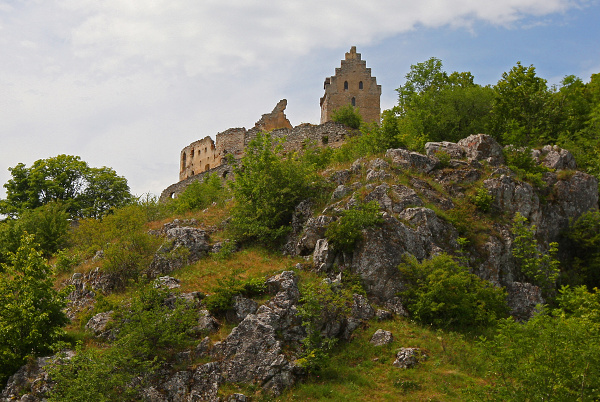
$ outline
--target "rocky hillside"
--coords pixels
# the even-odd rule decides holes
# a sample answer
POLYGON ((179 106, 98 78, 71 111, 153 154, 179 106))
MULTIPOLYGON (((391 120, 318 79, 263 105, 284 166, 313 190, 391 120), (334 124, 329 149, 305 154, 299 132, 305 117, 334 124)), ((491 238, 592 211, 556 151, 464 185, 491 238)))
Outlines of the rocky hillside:
MULTIPOLYGON (((314 326, 323 339, 333 338, 352 343, 358 332, 385 320, 405 320, 409 314, 400 295, 407 285, 398 267, 408 254, 420 261, 442 254, 447 254, 467 265, 472 273, 500 287, 506 287, 511 315, 521 320, 530 318, 536 305, 543 302, 541 289, 527 281, 513 256, 513 220, 518 213, 536 227, 535 236, 542 252, 548 251, 552 242, 563 243, 562 234, 573 220, 598 207, 598 182, 596 178, 577 170, 573 156, 566 150, 548 146, 532 153, 537 167, 544 167, 538 181, 506 166, 502 147, 488 135, 471 135, 457 143, 427 143, 426 155, 393 148, 377 158, 356 160, 351 165, 328 169, 322 173, 333 189, 326 204, 306 199, 296 207, 283 253, 290 257, 289 269, 281 270, 263 281, 266 296, 255 298, 240 292, 226 311, 218 314, 207 305, 209 288, 190 288, 178 274, 185 267, 199 267, 229 243, 223 237, 227 227, 227 219, 215 226, 205 226, 201 219, 169 221, 151 235, 164 240, 145 273, 159 289, 173 289, 173 297, 165 299, 165 305, 175 306, 175 300, 189 301, 196 311, 196 346, 179 351, 147 378, 135 377, 142 386, 136 390, 139 400, 156 401, 208 400, 245 401, 251 396, 231 391, 234 384, 246 384, 245 390, 275 398, 306 379, 308 370, 302 359, 302 347, 314 326), (310 277, 314 282, 315 275, 330 288, 353 288, 345 282, 358 281, 364 292, 353 292, 347 310, 324 305, 313 327, 307 326, 307 302, 300 283, 310 277), (326 234, 328 228, 348 211, 372 201, 379 205, 380 222, 362 230, 362 236, 351 249, 338 247, 326 234)), ((16 372, 0 395, 0 400, 41 401, 54 385, 43 367, 60 357, 38 358, 16 372)), ((98 269, 74 274, 65 283, 76 287, 70 298, 69 313, 73 320, 96 303, 98 293, 109 294, 117 286, 112 276, 98 269)), ((112 311, 104 311, 91 318, 86 326, 96 339, 109 343, 115 338, 112 311)), ((398 371, 413 366, 424 360, 429 352, 403 346, 394 353, 393 365, 398 371)), ((375 345, 393 342, 392 334, 382 330, 371 340, 375 345)), ((569 251, 559 248, 561 259, 569 258, 569 251)), ((59 358, 73 359, 73 351, 59 358)), ((103 259, 101 251, 95 258, 103 259)))

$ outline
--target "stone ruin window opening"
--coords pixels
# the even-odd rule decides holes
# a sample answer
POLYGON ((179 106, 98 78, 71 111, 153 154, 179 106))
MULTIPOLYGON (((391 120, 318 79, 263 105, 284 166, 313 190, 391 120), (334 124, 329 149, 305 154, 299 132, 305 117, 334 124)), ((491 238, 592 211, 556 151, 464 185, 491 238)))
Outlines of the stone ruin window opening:
POLYGON ((356 98, 354 97, 351 99, 351 103, 354 108, 356 105, 356 98))
POLYGON ((208 164, 205 165, 205 169, 206 171, 210 170, 210 165, 208 164))
POLYGON ((186 166, 186 161, 187 155, 184 151, 182 160, 183 168, 187 167, 186 166))
POLYGON ((194 156, 194 149, 192 149, 190 153, 190 158, 193 158, 194 156))
POLYGON ((348 85, 348 81, 345 81, 344 84, 344 90, 348 90, 349 86, 348 85))
POLYGON ((361 80, 359 83, 359 90, 362 90, 363 88, 363 83, 361 80))

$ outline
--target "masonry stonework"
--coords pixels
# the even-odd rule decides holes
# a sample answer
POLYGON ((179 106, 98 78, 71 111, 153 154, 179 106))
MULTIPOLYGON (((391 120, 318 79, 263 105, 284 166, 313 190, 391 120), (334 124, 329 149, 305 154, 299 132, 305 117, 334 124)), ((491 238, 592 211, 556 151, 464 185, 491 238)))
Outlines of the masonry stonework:
POLYGON ((287 99, 280 100, 271 113, 263 114, 254 127, 248 130, 244 128, 231 128, 217 134, 214 141, 208 136, 189 145, 181 151, 180 162, 179 182, 170 186, 161 193, 160 200, 165 201, 170 198, 176 198, 191 183, 198 180, 203 180, 206 175, 213 173, 224 179, 232 179, 233 168, 227 163, 230 154, 235 160, 243 157, 245 147, 261 132, 270 132, 273 138, 284 139, 283 146, 284 152, 300 151, 309 143, 322 147, 340 147, 347 138, 356 133, 343 125, 331 121, 331 114, 335 109, 350 104, 355 105, 366 122, 379 122, 381 86, 376 84, 376 78, 371 76, 371 71, 353 46, 341 64, 341 68, 336 68, 336 75, 325 79, 325 94, 321 100, 321 125, 314 125, 306 123, 293 127, 285 115, 287 99))
POLYGON ((366 67, 366 61, 361 60, 361 54, 356 52, 356 48, 354 45, 345 56, 345 60, 341 60, 341 67, 335 69, 335 75, 325 79, 324 85, 325 95, 320 99, 321 111, 321 124, 331 120, 334 111, 342 107, 349 105, 355 106, 358 110, 365 122, 372 122, 379 123, 380 119, 380 108, 381 86, 377 84, 376 77, 371 77, 371 69, 366 67))

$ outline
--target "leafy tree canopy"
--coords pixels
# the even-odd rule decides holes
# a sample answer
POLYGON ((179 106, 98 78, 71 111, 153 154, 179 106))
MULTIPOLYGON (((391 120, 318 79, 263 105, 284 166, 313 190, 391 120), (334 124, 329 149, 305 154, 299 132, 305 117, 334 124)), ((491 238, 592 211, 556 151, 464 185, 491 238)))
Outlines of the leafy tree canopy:
POLYGON ((12 177, 5 185, 7 196, 6 200, 0 200, 0 213, 15 217, 19 216, 26 210, 34 209, 52 202, 59 201, 63 203, 71 217, 99 217, 107 213, 111 208, 120 206, 129 203, 132 199, 126 179, 117 175, 113 169, 107 167, 93 168, 77 156, 63 155, 35 161, 32 166, 28 167, 21 163, 9 169, 12 177))
POLYGON ((47 352, 49 348, 63 333, 62 327, 69 321, 63 310, 66 304, 65 298, 71 289, 67 287, 60 292, 54 290, 50 267, 45 261, 33 242, 33 236, 26 236, 22 239, 20 248, 9 256, 9 264, 2 264, 2 272, 0 272, 0 384, 4 384, 9 375, 13 374, 15 370, 23 364, 27 356, 47 352))

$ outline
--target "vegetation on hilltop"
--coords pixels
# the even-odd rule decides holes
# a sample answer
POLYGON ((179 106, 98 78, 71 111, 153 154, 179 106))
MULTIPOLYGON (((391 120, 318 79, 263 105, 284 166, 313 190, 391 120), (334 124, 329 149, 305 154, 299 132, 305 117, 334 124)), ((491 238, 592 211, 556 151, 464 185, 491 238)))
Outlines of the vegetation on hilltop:
MULTIPOLYGON (((221 242, 220 250, 173 273, 185 290, 209 294, 201 304, 224 323, 210 340, 223 340, 235 324, 226 317, 236 295, 246 295, 264 302, 265 278, 305 261, 281 255, 279 248, 291 230, 296 205, 309 198, 314 210, 327 206, 335 218, 325 229, 334 251, 350 253, 362 239, 363 230, 383 224, 376 203, 364 201, 365 183, 358 183, 355 207, 336 211, 326 200, 335 186, 323 178, 325 169, 342 169, 357 159, 381 157, 385 149, 403 147, 420 152, 427 141, 457 141, 475 132, 487 132, 503 144, 516 144, 506 152, 507 163, 520 179, 530 182, 542 195, 546 170, 532 160, 529 149, 553 143, 573 151, 581 168, 597 177, 600 173, 600 74, 593 75, 589 84, 569 75, 559 88, 548 88, 546 81, 536 75, 534 66, 515 65, 495 86, 478 86, 469 72, 444 72, 441 60, 433 58, 413 66, 399 90, 399 105, 383 113, 381 126, 361 124, 352 108, 340 112, 340 122, 360 127, 362 133, 337 149, 307 147, 303 153, 280 154, 280 143, 264 133, 256 136, 235 168, 235 182, 226 185, 215 175, 193 184, 175 200, 160 205, 152 198, 132 200, 125 180, 109 168, 90 168, 77 157, 59 156, 12 168, 6 199, 0 202, 0 212, 10 216, 0 223, 0 369, 0 385, 29 359, 66 346, 76 349, 76 356, 50 368, 55 384, 50 400, 139 400, 138 391, 170 367, 179 371, 208 362, 205 356, 188 358, 206 333, 197 329, 197 301, 185 301, 177 291, 160 289, 147 275, 147 268, 164 239, 148 233, 175 219, 197 219, 195 225, 210 231, 212 240, 221 242), (96 292, 95 303, 78 312, 66 329, 64 280, 74 274, 89 274, 97 267, 111 278, 112 286, 96 292), (111 337, 95 338, 84 326, 93 315, 112 311, 111 337)), ((376 322, 357 330, 351 342, 335 342, 321 333, 324 325, 350 313, 353 294, 366 294, 360 279, 340 271, 341 285, 328 282, 315 272, 295 269, 300 281, 299 316, 307 335, 298 345, 287 346, 286 354, 297 357, 307 372, 307 380, 278 399, 419 400, 597 400, 600 396, 600 268, 599 211, 590 211, 571 224, 561 243, 577 251, 559 266, 553 250, 541 253, 530 225, 518 216, 514 222, 489 208, 493 200, 478 180, 461 189, 466 197, 444 193, 455 206, 449 210, 427 205, 459 230, 462 250, 420 262, 409 256, 399 268, 407 283, 399 295, 410 315, 376 323, 406 345, 422 348, 431 357, 416 369, 400 371, 390 365, 394 346, 375 347, 368 343, 376 322), (524 324, 507 317, 506 292, 470 272, 465 248, 480 246, 480 237, 493 231, 498 221, 512 226, 516 247, 512 250, 525 277, 544 288, 548 304, 524 324)), ((222 393, 240 391, 259 400, 271 398, 253 385, 225 384, 222 393)), ((402 170, 394 180, 409 185, 415 179, 436 186, 429 176, 402 170)), ((450 160, 440 154, 438 170, 446 168, 450 160)))

